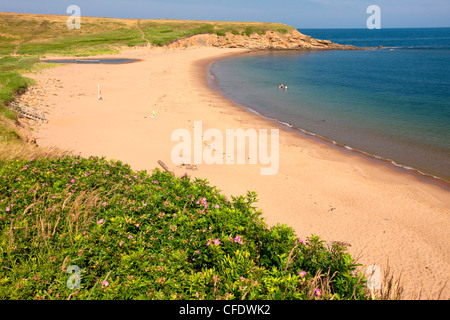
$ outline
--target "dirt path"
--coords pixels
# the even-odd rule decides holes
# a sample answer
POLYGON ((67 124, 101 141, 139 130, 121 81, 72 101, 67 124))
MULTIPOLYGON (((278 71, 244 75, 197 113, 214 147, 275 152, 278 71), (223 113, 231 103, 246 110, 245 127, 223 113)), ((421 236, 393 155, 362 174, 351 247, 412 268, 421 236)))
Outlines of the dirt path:
POLYGON ((16 46, 13 51, 12 56, 17 56, 17 53, 20 48, 22 45, 31 41, 34 39, 42 32, 47 28, 50 22, 48 20, 44 20, 39 26, 28 39, 25 40, 16 45, 16 46))
POLYGON ((137 27, 141 34, 141 38, 146 41, 147 45, 147 47, 151 47, 151 42, 147 39, 143 30, 140 23, 140 20, 138 20, 137 23, 137 27))

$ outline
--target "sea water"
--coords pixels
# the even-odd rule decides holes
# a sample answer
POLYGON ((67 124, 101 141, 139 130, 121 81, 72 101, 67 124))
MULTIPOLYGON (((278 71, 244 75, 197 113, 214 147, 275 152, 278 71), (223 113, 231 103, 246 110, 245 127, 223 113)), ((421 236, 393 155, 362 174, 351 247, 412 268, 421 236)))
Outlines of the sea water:
POLYGON ((347 148, 390 161, 396 165, 414 169, 422 173, 450 181, 450 28, 427 28, 423 29, 303 29, 298 31, 316 38, 361 47, 372 47, 365 50, 349 51, 321 51, 307 52, 275 51, 254 53, 220 60, 211 65, 209 71, 224 96, 265 116, 308 133, 322 137, 347 148), (288 86, 288 90, 279 90, 279 83, 288 86))

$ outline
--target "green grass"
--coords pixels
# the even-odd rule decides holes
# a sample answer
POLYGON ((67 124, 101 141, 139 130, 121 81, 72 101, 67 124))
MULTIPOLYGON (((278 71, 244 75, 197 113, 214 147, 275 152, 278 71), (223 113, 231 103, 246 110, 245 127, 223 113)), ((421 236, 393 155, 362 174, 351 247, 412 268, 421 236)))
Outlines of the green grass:
POLYGON ((6 105, 15 99, 17 95, 23 93, 29 85, 34 82, 30 79, 22 76, 20 72, 27 72, 31 71, 39 60, 38 58, 27 58, 11 57, 7 56, 0 59, 0 142, 17 142, 21 141, 20 135, 15 131, 13 123, 17 118, 17 113, 14 111, 7 108, 6 105))
POLYGON ((268 227, 255 206, 256 194, 251 192, 246 195, 228 199, 205 180, 192 179, 187 175, 176 177, 156 169, 152 172, 134 172, 124 163, 96 158, 65 157, 58 159, 32 159, 2 162, 0 175, 0 299, 81 299, 278 299, 367 299, 363 276, 356 272, 357 265, 343 247, 336 244, 329 247, 315 235, 301 241, 290 227, 283 225, 268 227), (79 289, 67 287, 67 267, 75 265, 81 269, 79 289))
MULTIPOLYGON (((22 76, 21 73, 31 71, 36 63, 40 60, 35 57, 25 57, 27 58, 5 56, 7 57, 0 58, 0 117, 12 120, 16 120, 17 118, 16 112, 10 110, 6 108, 6 104, 14 100, 17 95, 23 93, 29 85, 34 82, 30 79, 22 76)), ((5 127, 0 127, 0 131, 2 131, 2 137, 5 132, 10 131, 5 129, 5 127)))
POLYGON ((145 40, 141 39, 141 35, 138 30, 121 29, 98 34, 69 37, 62 39, 57 39, 50 42, 35 42, 27 43, 21 46, 18 52, 19 54, 30 55, 43 55, 48 54, 71 55, 101 54, 114 53, 118 52, 118 47, 125 46, 133 46, 145 44, 145 40))
POLYGON ((190 21, 174 20, 126 20, 102 18, 82 17, 81 24, 81 29, 68 29, 66 24, 67 16, 46 16, 15 14, 0 14, 0 27, 2 31, 0 46, 0 55, 5 55, 11 53, 19 45, 17 53, 23 55, 40 55, 51 54, 80 56, 97 54, 116 53, 119 47, 145 45, 146 41, 142 38, 139 30, 138 23, 144 32, 146 37, 152 44, 161 46, 177 39, 197 34, 208 33, 224 36, 229 32, 236 35, 264 34, 267 30, 285 33, 295 28, 277 23, 235 22, 190 21))

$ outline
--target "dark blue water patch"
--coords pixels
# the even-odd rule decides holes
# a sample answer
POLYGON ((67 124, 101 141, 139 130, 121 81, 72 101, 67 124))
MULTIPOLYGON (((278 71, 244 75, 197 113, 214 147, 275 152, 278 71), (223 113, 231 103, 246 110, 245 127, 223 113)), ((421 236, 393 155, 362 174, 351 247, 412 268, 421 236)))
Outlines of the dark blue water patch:
POLYGON ((122 58, 120 59, 67 59, 45 60, 41 60, 42 62, 47 63, 51 63, 70 64, 120 64, 131 63, 141 61, 138 59, 130 59, 122 58))
POLYGON ((377 46, 403 48, 408 49, 412 48, 417 49, 421 48, 434 50, 445 49, 449 50, 450 46, 450 28, 384 28, 371 30, 366 28, 364 29, 299 29, 300 32, 315 38, 326 40, 346 45, 353 45, 359 47, 379 47, 377 46))

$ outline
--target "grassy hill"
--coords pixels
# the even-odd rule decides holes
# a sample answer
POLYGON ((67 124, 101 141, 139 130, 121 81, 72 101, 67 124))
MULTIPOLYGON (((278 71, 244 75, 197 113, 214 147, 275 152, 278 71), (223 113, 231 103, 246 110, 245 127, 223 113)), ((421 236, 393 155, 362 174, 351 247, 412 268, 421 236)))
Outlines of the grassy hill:
POLYGON ((254 33, 262 34, 269 30, 285 33, 296 29, 279 23, 237 22, 195 21, 173 20, 152 20, 100 18, 92 17, 81 17, 81 28, 70 30, 67 26, 68 16, 7 13, 0 13, 0 55, 7 55, 13 52, 22 55, 68 54, 73 55, 85 55, 107 53, 116 53, 121 46, 136 46, 149 44, 161 46, 177 39, 197 34, 208 33, 223 35, 227 32, 235 34, 250 35, 254 33))

